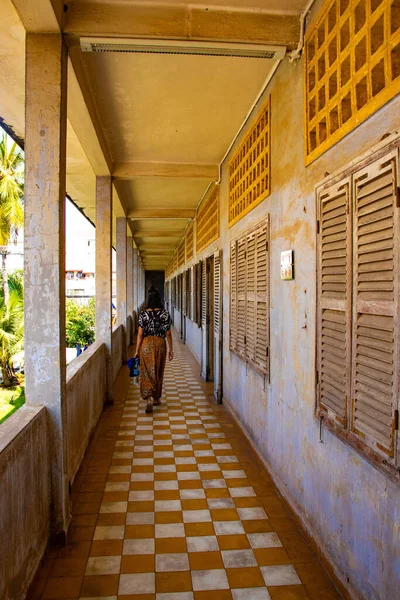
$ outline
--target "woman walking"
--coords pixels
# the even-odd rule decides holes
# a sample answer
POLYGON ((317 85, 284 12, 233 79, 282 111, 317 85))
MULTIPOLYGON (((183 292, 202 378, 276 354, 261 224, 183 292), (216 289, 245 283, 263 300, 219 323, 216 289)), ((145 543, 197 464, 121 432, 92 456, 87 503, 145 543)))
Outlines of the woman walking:
POLYGON ((161 402, 163 379, 167 351, 165 337, 168 341, 169 351, 169 360, 173 360, 173 350, 171 330, 171 321, 168 311, 162 308, 162 303, 158 291, 152 286, 148 292, 145 310, 142 310, 139 316, 139 324, 135 356, 136 357, 140 356, 140 392, 143 399, 147 401, 145 412, 149 413, 153 412, 153 404, 158 406, 161 402))

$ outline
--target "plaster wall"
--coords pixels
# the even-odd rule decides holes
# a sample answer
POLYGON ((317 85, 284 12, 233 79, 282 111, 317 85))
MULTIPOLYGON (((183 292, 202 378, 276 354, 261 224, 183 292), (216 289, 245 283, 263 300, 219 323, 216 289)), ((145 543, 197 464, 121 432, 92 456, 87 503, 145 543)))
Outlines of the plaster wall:
POLYGON ((90 437, 97 423, 107 398, 107 363, 109 359, 107 349, 104 343, 96 342, 70 364, 67 368, 67 425, 68 447, 68 480, 72 482, 78 470, 89 442, 90 437))
POLYGON ((112 336, 112 363, 113 381, 115 381, 122 364, 124 353, 125 355, 125 345, 126 331, 124 325, 121 324, 113 331, 112 336))
POLYGON ((271 93, 272 133, 272 195, 228 231, 227 227, 228 163, 224 164, 222 181, 221 244, 223 249, 224 353, 224 395, 255 446, 268 464, 281 490, 301 517, 307 528, 334 565, 338 575, 348 589, 368 600, 393 600, 400 590, 400 556, 398 543, 400 522, 400 489, 353 450, 328 431, 324 431, 324 444, 319 444, 319 424, 314 415, 315 383, 316 243, 316 220, 314 187, 327 171, 331 173, 379 142, 383 135, 400 127, 400 97, 395 99, 306 169, 304 162, 303 115, 302 63, 283 62, 267 93, 271 93), (271 219, 270 270, 271 301, 270 308, 270 330, 271 382, 264 393, 263 378, 245 366, 243 362, 229 351, 229 241, 270 213, 271 219), (287 282, 280 280, 280 252, 289 249, 295 250, 295 280, 287 282))
MULTIPOLYGON (((379 142, 384 134, 400 128, 400 96, 394 99, 308 167, 304 167, 302 64, 284 61, 254 112, 254 117, 265 101, 267 94, 271 94, 272 192, 268 198, 228 230, 228 157, 223 166, 221 184, 220 237, 218 244, 223 253, 223 327, 224 401, 233 412, 269 469, 278 486, 334 568, 350 595, 368 600, 392 600, 399 597, 400 581, 400 488, 368 463, 363 457, 328 431, 323 431, 323 444, 319 443, 319 422, 314 415, 315 390, 316 238, 316 217, 314 187, 327 172, 332 173, 379 142), (230 241, 264 218, 269 213, 271 221, 270 268, 270 342, 271 382, 264 387, 264 379, 229 351, 229 257, 230 241), (295 250, 295 281, 280 281, 280 252, 289 249, 295 250)), ((187 327, 190 348, 198 349, 201 344, 201 330, 192 331, 187 327)), ((248 131, 247 125, 233 148, 232 153, 248 131)), ((176 310, 175 325, 179 329, 179 318, 176 310)))
POLYGON ((199 363, 201 363, 202 351, 202 341, 201 330, 196 323, 187 318, 186 319, 186 344, 199 363))
POLYGON ((48 416, 44 407, 33 407, 23 406, 7 420, 7 426, 0 424, 0 599, 5 600, 13 600, 24 598, 45 551, 49 535, 50 519, 50 467, 49 462, 50 452, 48 430, 48 416))

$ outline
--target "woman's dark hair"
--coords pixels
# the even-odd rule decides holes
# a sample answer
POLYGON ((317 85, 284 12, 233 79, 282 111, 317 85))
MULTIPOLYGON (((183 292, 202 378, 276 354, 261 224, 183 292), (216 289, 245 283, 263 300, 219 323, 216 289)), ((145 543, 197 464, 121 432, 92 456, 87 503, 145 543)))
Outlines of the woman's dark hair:
POLYGON ((146 309, 148 309, 163 308, 163 306, 160 295, 157 289, 153 286, 151 286, 148 291, 146 305, 146 309))

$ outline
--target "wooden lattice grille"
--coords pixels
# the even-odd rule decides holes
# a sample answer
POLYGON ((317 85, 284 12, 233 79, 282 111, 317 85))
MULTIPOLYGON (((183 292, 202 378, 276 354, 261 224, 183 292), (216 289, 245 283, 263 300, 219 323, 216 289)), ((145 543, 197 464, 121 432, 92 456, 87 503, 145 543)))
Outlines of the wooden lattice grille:
POLYGON ((304 68, 305 86, 306 164, 310 163, 358 125, 400 91, 400 6, 398 0, 329 0, 324 6, 312 27, 308 31, 306 35, 304 68))
POLYGON ((196 248, 197 252, 200 252, 219 237, 219 186, 215 185, 209 194, 201 204, 198 210, 196 220, 196 248))
POLYGON ((185 263, 185 238, 183 238, 179 244, 177 254, 177 268, 181 268, 185 263))
POLYGON ((235 241, 231 242, 230 262, 230 349, 258 371, 269 377, 269 218, 261 224, 251 230, 235 241))
POLYGON ((186 236, 186 262, 190 261, 193 258, 194 254, 194 222, 190 223, 187 229, 186 236))
POLYGON ((270 194, 270 95, 266 104, 246 137, 229 163, 229 227, 235 223, 256 206, 270 194))
POLYGON ((354 166, 352 172, 331 186, 326 186, 318 193, 317 288, 317 404, 319 412, 333 419, 338 427, 354 440, 357 448, 375 455, 389 464, 400 464, 396 452, 396 432, 399 404, 399 381, 398 360, 400 348, 400 203, 398 189, 398 148, 362 167, 354 166))

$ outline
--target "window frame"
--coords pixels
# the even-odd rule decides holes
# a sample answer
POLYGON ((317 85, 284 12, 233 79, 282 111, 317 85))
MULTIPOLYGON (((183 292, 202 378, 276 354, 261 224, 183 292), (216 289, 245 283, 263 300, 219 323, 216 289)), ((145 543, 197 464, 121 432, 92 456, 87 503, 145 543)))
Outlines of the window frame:
MULTIPOLYGON (((353 388, 353 379, 355 371, 355 338, 354 334, 357 316, 355 294, 355 288, 357 277, 355 266, 356 229, 357 225, 355 214, 355 186, 356 176, 365 169, 373 166, 379 161, 385 164, 391 160, 397 161, 397 174, 395 169, 395 197, 397 197, 395 208, 400 208, 400 136, 393 136, 390 142, 382 142, 373 148, 315 186, 316 212, 316 297, 317 301, 316 312, 315 359, 315 417, 340 439, 355 450, 372 465, 396 483, 400 484, 400 446, 398 418, 400 407, 400 398, 397 392, 397 400, 392 400, 395 413, 393 434, 394 438, 394 453, 392 458, 377 449, 372 448, 370 438, 363 439, 355 432, 353 424, 353 415, 355 403, 353 388), (349 181, 349 202, 352 221, 350 233, 351 238, 350 287, 351 298, 350 315, 350 371, 348 375, 351 392, 348 398, 346 418, 343 423, 331 413, 321 406, 320 399, 319 349, 320 345, 319 315, 321 300, 319 293, 320 281, 320 229, 319 216, 321 195, 327 190, 345 181, 349 181)), ((400 369, 398 342, 396 343, 393 361, 396 369, 400 369)), ((393 217, 398 236, 400 232, 398 221, 399 215, 393 217)), ((395 246, 393 256, 399 260, 400 248, 395 246)), ((393 385, 395 398, 397 387, 395 370, 393 385)), ((400 305, 400 294, 398 290, 394 302, 400 305)), ((393 278, 400 277, 400 270, 397 266, 398 272, 393 278)), ((396 239, 396 231, 393 238, 396 239)))
MULTIPOLYGON (((270 346, 271 342, 270 335, 270 215, 268 214, 260 222, 248 229, 242 232, 237 237, 230 239, 230 278, 229 282, 230 298, 235 297, 236 301, 236 324, 232 322, 232 302, 230 302, 229 331, 229 350, 244 362, 249 367, 256 372, 266 378, 267 382, 270 383, 270 346), (265 241, 266 245, 266 276, 265 285, 266 289, 265 293, 266 313, 266 339, 267 343, 265 349, 266 355, 265 368, 256 362, 256 351, 252 359, 246 354, 246 349, 241 353, 238 340, 239 338, 238 326, 239 308, 239 301, 242 295, 238 289, 238 262, 239 246, 240 248, 240 253, 245 245, 247 253, 248 238, 255 236, 260 235, 263 229, 266 229, 265 241), (236 251, 235 265, 236 281, 236 285, 235 294, 233 294, 232 285, 232 249, 235 244, 236 251), (236 326, 236 347, 233 346, 231 333, 236 326)), ((246 347, 247 329, 247 287, 248 281, 246 268, 246 277, 244 297, 245 298, 244 313, 245 317, 244 332, 244 347, 246 347)), ((254 334, 258 331, 257 322, 257 305, 258 300, 255 301, 254 326, 254 334)), ((256 290, 253 294, 257 298, 259 295, 256 290)), ((254 348, 256 347, 257 341, 254 341, 254 348)), ((257 274, 257 268, 255 262, 255 271, 257 274)))

